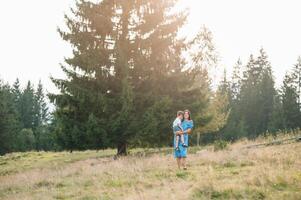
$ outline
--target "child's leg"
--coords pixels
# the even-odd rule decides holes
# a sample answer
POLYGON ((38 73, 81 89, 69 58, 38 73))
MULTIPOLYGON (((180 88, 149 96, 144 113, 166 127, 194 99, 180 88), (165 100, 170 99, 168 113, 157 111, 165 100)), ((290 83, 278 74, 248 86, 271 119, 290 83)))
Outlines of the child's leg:
POLYGON ((186 148, 188 147, 184 142, 184 135, 181 135, 181 138, 180 138, 182 146, 186 148))
POLYGON ((178 146, 179 142, 179 135, 176 135, 176 143, 175 147, 178 148, 179 144, 178 146))
POLYGON ((180 137, 182 145, 183 143, 184 145, 184 137, 183 133, 180 137))
POLYGON ((178 149, 179 145, 180 136, 175 133, 180 130, 179 127, 173 127, 173 131, 175 135, 176 139, 175 137, 176 140, 175 143, 176 141, 175 148, 178 149))

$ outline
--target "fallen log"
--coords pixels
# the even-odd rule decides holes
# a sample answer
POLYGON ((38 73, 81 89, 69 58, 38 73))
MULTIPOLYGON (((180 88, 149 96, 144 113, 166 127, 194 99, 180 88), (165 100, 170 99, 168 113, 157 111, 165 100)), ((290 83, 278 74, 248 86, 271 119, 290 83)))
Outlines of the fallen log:
POLYGON ((262 147, 274 145, 278 145, 286 143, 299 142, 301 142, 301 136, 296 136, 298 137, 294 137, 280 140, 275 140, 271 142, 261 143, 259 144, 249 145, 242 148, 253 148, 262 147))

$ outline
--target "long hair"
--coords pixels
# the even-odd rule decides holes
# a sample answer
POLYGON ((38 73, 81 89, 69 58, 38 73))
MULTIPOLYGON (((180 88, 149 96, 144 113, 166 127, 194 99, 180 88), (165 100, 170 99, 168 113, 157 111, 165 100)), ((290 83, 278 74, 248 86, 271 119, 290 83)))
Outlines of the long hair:
POLYGON ((188 109, 184 110, 184 116, 186 112, 189 114, 189 118, 187 119, 191 120, 191 114, 189 110, 188 109))

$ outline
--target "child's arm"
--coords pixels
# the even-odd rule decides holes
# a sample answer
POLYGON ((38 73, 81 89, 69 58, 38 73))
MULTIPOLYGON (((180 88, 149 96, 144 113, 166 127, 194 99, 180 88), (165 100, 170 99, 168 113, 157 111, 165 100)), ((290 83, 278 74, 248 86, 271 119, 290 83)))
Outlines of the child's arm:
POLYGON ((182 125, 181 127, 181 123, 178 123, 178 127, 180 128, 182 132, 184 131, 182 125))

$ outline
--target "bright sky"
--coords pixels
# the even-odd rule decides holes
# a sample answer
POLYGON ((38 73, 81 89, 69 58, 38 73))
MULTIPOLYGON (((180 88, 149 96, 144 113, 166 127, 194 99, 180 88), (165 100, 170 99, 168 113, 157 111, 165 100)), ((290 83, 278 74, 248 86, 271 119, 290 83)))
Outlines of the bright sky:
MULTIPOLYGON (((267 51, 270 60, 272 64, 278 87, 282 80, 284 74, 296 61, 298 56, 301 56, 301 28, 300 24, 301 14, 300 10, 301 4, 299 0, 229 0, 225 1, 219 0, 180 0, 181 7, 186 7, 190 8, 190 16, 188 19, 188 24, 183 30, 182 34, 193 35, 202 25, 206 25, 213 33, 215 43, 221 58, 219 65, 221 70, 225 66, 230 73, 232 66, 240 56, 245 64, 248 58, 251 53, 257 54, 261 46, 267 51)), ((38 0, 18 1, 2 1, 0 4, 0 22, 1 26, 0 43, 0 79, 13 83, 18 76, 23 86, 27 80, 31 80, 36 86, 40 78, 49 93, 57 91, 49 79, 50 74, 56 77, 64 77, 59 65, 71 52, 70 46, 60 38, 56 30, 58 26, 64 25, 64 12, 68 12, 69 7, 73 4, 74 0, 58 0, 44 1, 38 0)))

